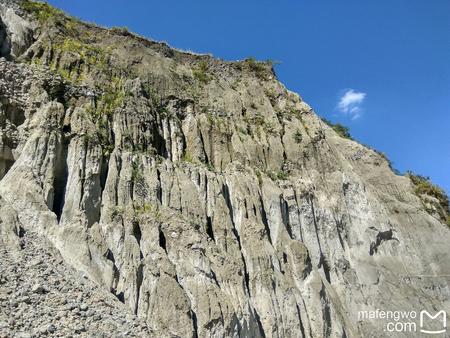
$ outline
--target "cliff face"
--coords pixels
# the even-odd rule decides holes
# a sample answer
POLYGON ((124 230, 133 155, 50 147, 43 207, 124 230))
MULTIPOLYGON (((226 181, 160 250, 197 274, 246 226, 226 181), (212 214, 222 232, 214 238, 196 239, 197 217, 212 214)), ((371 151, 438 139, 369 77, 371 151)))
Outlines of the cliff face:
MULTIPOLYGON (((153 335, 163 337, 383 337, 382 322, 358 320, 358 311, 377 309, 396 310, 449 309, 450 231, 438 214, 424 207, 408 177, 395 175, 382 155, 354 141, 342 138, 323 122, 301 98, 278 82, 269 63, 220 61, 209 56, 184 53, 131 34, 123 29, 108 30, 75 20, 44 4, 10 0, 0 3, 0 120, 1 124, 0 169, 0 248, 12 259, 19 260, 24 249, 20 238, 27 234, 47 239, 60 251, 65 263, 86 274, 103 288, 105 296, 110 292, 117 296, 116 307, 144 319, 153 335)), ((14 326, 0 329, 0 333, 21 330, 14 326)), ((37 240, 35 246, 46 244, 37 240)))

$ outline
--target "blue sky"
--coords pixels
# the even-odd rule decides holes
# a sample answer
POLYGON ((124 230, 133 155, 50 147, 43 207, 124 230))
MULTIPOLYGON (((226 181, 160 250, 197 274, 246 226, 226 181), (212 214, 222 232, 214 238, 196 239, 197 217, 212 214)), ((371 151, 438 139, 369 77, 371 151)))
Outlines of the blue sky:
POLYGON ((106 26, 125 26, 135 32, 153 39, 166 41, 174 47, 212 54, 226 60, 242 59, 251 56, 261 59, 270 59, 282 62, 276 68, 279 79, 290 89, 297 92, 322 116, 348 126, 354 138, 385 153, 400 171, 411 170, 429 177, 450 193, 450 0, 382 0, 372 1, 350 0, 280 0, 275 2, 268 0, 215 0, 176 1, 137 0, 124 2, 119 0, 49 0, 50 3, 82 19, 106 26))

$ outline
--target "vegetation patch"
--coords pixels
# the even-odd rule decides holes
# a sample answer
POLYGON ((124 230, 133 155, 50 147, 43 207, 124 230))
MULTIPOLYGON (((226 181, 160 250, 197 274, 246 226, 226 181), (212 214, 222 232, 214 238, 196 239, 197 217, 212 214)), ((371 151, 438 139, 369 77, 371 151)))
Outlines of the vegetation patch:
POLYGON ((266 88, 265 93, 269 100, 272 106, 272 107, 276 107, 277 103, 278 95, 274 88, 270 88, 272 89, 267 89, 266 88))
POLYGON ((288 173, 283 170, 280 170, 275 172, 273 171, 267 171, 266 173, 269 178, 273 181, 282 180, 287 180, 288 176, 288 173))
POLYGON ((264 126, 266 122, 265 119, 262 115, 258 114, 256 114, 252 119, 252 123, 257 126, 264 126))
POLYGON ((300 120, 302 119, 301 115, 302 115, 300 110, 297 109, 293 107, 291 108, 289 108, 285 113, 286 116, 289 121, 294 117, 300 120))
POLYGON ((306 123, 300 115, 299 119, 303 127, 304 128, 307 135, 310 136, 309 129, 309 128, 306 123))
POLYGON ((96 132, 97 138, 99 143, 102 148, 103 155, 107 156, 113 151, 114 147, 110 140, 110 127, 108 121, 105 119, 101 119, 97 121, 96 126, 96 132))
POLYGON ((187 162, 192 164, 196 163, 195 162, 192 156, 189 152, 185 152, 182 157, 182 161, 187 162))
POLYGON ((111 26, 111 31, 114 33, 125 36, 132 35, 129 30, 128 27, 122 26, 113 26, 112 28, 111 26))
POLYGON ((211 77, 208 73, 208 65, 205 61, 201 61, 198 66, 193 69, 193 74, 195 79, 196 78, 200 83, 205 84, 209 83, 211 81, 211 77))
POLYGON ((414 191, 417 196, 421 199, 425 206, 425 207, 430 214, 437 212, 441 220, 450 226, 450 211, 449 200, 448 196, 444 190, 430 181, 429 177, 427 177, 415 174, 410 171, 406 174, 414 185, 414 191), (434 204, 432 199, 426 199, 427 196, 434 198, 436 201, 434 204))
MULTIPOLYGON (((78 66, 61 64, 56 62, 56 58, 50 66, 53 70, 57 72, 67 81, 78 83, 82 83, 84 79, 82 66, 86 69, 90 71, 94 70, 102 74, 110 74, 111 69, 110 68, 109 61, 111 52, 109 48, 100 47, 90 43, 86 43, 77 38, 67 37, 69 38, 61 39, 53 44, 53 49, 57 54, 67 54, 72 56, 75 60, 78 66)), ((40 61, 33 60, 34 64, 40 61)))
POLYGON ((110 116, 119 108, 123 106, 127 94, 124 89, 124 81, 122 78, 114 77, 108 86, 106 86, 105 90, 98 103, 96 112, 97 116, 105 115, 110 116))
POLYGON ((301 143, 301 142, 303 138, 301 133, 300 130, 297 129, 295 133, 294 134, 294 139, 296 143, 301 143))
POLYGON ((106 64, 109 54, 104 49, 91 44, 86 43, 78 39, 72 38, 67 38, 59 45, 59 49, 63 52, 75 53, 79 55, 82 60, 91 65, 96 65, 100 64, 106 67, 105 62, 106 64))
POLYGON ((349 132, 349 128, 338 123, 335 123, 335 124, 328 120, 324 118, 321 118, 323 122, 329 126, 340 136, 347 139, 353 140, 349 132))
POLYGON ((51 20, 56 22, 56 19, 63 18, 66 16, 62 11, 55 8, 51 6, 45 2, 36 2, 29 0, 25 0, 22 4, 23 9, 36 17, 40 24, 44 25, 51 20))
POLYGON ((97 98, 87 110, 90 114, 94 122, 97 123, 101 120, 107 118, 111 117, 116 111, 118 109, 124 105, 126 98, 128 94, 124 88, 124 80, 121 78, 113 77, 110 83, 106 84, 103 89, 103 93, 97 98))
POLYGON ((197 164, 204 165, 207 170, 211 172, 216 172, 214 165, 206 160, 203 160, 195 159, 189 152, 185 152, 182 157, 181 160, 184 162, 189 163, 195 165, 197 164))
POLYGON ((270 74, 269 68, 271 70, 273 66, 273 62, 269 60, 264 62, 265 61, 258 61, 253 57, 251 57, 244 60, 244 64, 259 78, 265 80, 267 80, 270 74))
POLYGON ((243 134, 253 134, 251 129, 255 130, 256 134, 260 137, 260 127, 264 130, 266 134, 271 135, 278 135, 275 124, 262 116, 261 114, 257 113, 252 117, 244 116, 243 120, 244 120, 245 124, 249 127, 247 131, 242 128, 238 128, 237 131, 243 134))
POLYGON ((122 206, 113 206, 115 207, 111 207, 111 214, 112 218, 120 217, 124 217, 123 216, 125 212, 125 208, 122 206))
POLYGON ((142 174, 141 169, 138 163, 134 162, 132 164, 132 173, 131 178, 134 183, 142 183, 144 180, 144 178, 142 174))
POLYGON ((59 29, 63 29, 66 35, 75 35, 79 34, 79 26, 80 22, 77 18, 70 16, 66 14, 62 11, 58 9, 53 7, 45 2, 37 2, 29 0, 24 0, 22 3, 22 9, 26 11, 36 19, 41 26, 45 27, 51 25, 57 25, 59 29))
POLYGON ((214 166, 212 166, 214 165, 208 162, 206 165, 207 170, 211 172, 215 172, 216 171, 214 166))
POLYGON ((257 169, 254 170, 258 180, 258 184, 261 186, 263 182, 261 172, 257 169))
MULTIPOLYGON (((111 116, 123 105, 128 94, 125 90, 125 81, 123 76, 114 75, 110 65, 111 49, 103 47, 83 41, 81 37, 66 37, 58 36, 52 44, 54 55, 53 60, 50 64, 50 68, 61 75, 64 80, 74 83, 80 83, 84 82, 86 76, 90 74, 96 84, 97 90, 93 91, 97 93, 101 91, 101 94, 93 94, 91 98, 91 102, 86 110, 95 126, 95 131, 84 136, 85 143, 102 146, 103 155, 109 155, 112 151, 114 147, 111 140, 110 127, 111 116), (100 79, 96 78, 97 75, 101 76, 100 79)), ((27 2, 33 6, 51 10, 55 10, 46 4, 27 2)), ((42 61, 35 59, 31 62, 39 64, 42 61)))
POLYGON ((154 204, 146 202, 140 205, 134 204, 133 203, 134 210, 137 217, 141 217, 145 215, 152 215, 156 220, 160 220, 161 216, 161 213, 158 206, 154 204))
MULTIPOLYGON (((86 110, 95 126, 95 131, 92 133, 84 136, 85 141, 87 144, 100 145, 104 156, 110 155, 114 148, 110 132, 111 128, 110 123, 111 117, 116 110, 124 104, 125 94, 122 87, 119 83, 113 83, 106 87, 104 92, 97 101, 92 103, 86 110)), ((131 137, 128 141, 126 132, 125 133, 124 139, 126 146, 133 143, 131 137), (131 143, 127 143, 129 140, 131 143)))
POLYGON ((114 149, 114 145, 112 143, 110 139, 110 135, 109 131, 110 129, 109 124, 107 120, 98 120, 95 124, 96 130, 92 133, 88 133, 83 136, 84 141, 86 146, 91 145, 96 145, 102 147, 102 154, 105 156, 109 156, 114 149))

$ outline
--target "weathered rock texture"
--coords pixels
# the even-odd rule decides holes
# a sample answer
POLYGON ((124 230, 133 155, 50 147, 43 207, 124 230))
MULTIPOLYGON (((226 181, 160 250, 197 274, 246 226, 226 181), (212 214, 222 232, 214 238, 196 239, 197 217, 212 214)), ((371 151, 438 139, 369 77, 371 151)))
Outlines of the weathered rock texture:
MULTIPOLYGON (((32 246, 42 251, 47 244, 38 236, 43 236, 57 248, 65 261, 61 263, 53 252, 48 268, 57 270, 60 264, 68 264, 102 287, 106 300, 110 292, 117 296, 113 310, 133 313, 148 324, 147 333, 130 329, 134 334, 162 337, 378 337, 384 334, 379 322, 358 322, 357 311, 371 309, 449 309, 450 231, 439 217, 428 214, 407 177, 395 175, 382 155, 354 141, 342 138, 323 122, 298 95, 289 91, 276 79, 270 64, 252 61, 224 62, 208 56, 184 53, 131 34, 122 28, 109 30, 76 21, 48 6, 27 1, 2 1, 0 5, 0 151, 1 239, 2 261, 0 266, 6 278, 15 263, 26 274, 34 265, 19 263, 28 247, 19 244, 24 233, 34 234, 32 246)), ((0 326, 0 335, 27 329, 16 322, 0 326)), ((58 312, 60 307, 41 299, 49 307, 32 307, 32 311, 58 312)), ((78 283, 75 272, 67 275, 69 288, 78 283)), ((3 295, 0 311, 4 313, 7 300, 3 295)), ((79 291, 90 289, 85 281, 79 291)), ((59 335, 45 328, 41 333, 59 335)))
MULTIPOLYGON (((152 335, 144 320, 138 318, 112 295, 106 293, 102 287, 95 284, 66 266, 58 253, 48 241, 32 231, 26 231, 16 224, 18 232, 12 238, 17 240, 18 247, 0 246, 0 337, 40 337, 45 336, 68 337, 147 337, 152 335)), ((3 232, 1 240, 7 238, 3 232)))

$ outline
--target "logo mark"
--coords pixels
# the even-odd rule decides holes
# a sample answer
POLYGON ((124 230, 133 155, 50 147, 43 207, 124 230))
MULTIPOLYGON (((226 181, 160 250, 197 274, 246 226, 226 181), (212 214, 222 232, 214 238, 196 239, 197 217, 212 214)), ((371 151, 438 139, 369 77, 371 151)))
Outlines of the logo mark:
POLYGON ((443 310, 440 311, 433 316, 428 312, 424 310, 423 309, 420 313, 420 330, 422 333, 433 334, 438 334, 445 333, 447 328, 446 316, 446 312, 443 310), (425 315, 429 318, 434 320, 435 319, 441 316, 442 316, 442 329, 440 330, 426 330, 422 327, 424 327, 424 317, 425 315))

